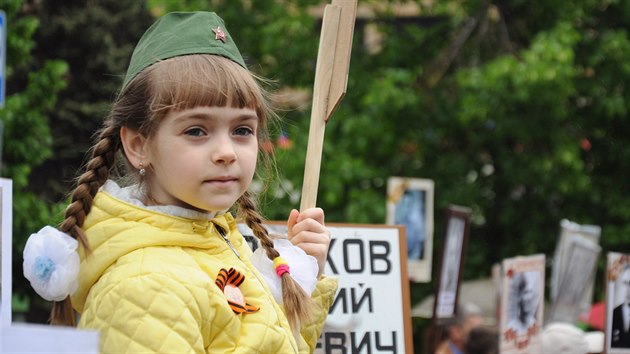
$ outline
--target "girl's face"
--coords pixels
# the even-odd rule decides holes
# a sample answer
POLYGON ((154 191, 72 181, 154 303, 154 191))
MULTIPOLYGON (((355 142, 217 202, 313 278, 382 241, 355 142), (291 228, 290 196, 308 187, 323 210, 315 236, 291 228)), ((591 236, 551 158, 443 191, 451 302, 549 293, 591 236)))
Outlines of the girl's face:
POLYGON ((258 118, 255 111, 249 108, 215 107, 197 107, 190 109, 170 112, 164 117, 151 141, 147 159, 152 168, 151 178, 147 180, 150 199, 155 203, 167 205, 175 205, 201 211, 220 211, 230 208, 247 189, 251 182, 255 172, 258 150, 257 134, 258 130, 258 118))

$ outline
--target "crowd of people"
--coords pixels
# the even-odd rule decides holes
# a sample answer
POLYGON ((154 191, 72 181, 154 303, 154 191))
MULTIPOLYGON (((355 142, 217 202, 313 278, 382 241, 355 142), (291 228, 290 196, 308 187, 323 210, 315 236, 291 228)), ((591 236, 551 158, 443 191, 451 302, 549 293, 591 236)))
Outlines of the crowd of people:
POLYGON ((498 332, 495 327, 485 325, 483 316, 480 308, 476 305, 472 303, 464 303, 457 307, 456 315, 446 327, 446 337, 438 346, 435 351, 435 354, 470 354, 474 353, 485 354, 499 354, 498 332))
MULTIPOLYGON (((446 338, 440 342, 434 352, 436 354, 500 354, 500 335, 498 326, 487 324, 479 307, 472 303, 464 303, 458 306, 456 316, 445 327, 446 338)), ((603 352, 604 344, 604 333, 600 331, 586 331, 571 323, 559 322, 554 322, 546 325, 541 332, 542 354, 595 354, 603 352)))

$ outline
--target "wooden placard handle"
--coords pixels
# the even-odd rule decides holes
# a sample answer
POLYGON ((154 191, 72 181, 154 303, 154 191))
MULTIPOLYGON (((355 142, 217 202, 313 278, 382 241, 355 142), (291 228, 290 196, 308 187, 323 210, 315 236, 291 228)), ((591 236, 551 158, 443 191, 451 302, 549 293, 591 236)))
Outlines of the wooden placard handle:
POLYGON ((311 116, 305 166, 304 178, 300 210, 315 207, 316 203, 325 129, 326 124, 344 96, 346 91, 352 39, 356 14, 356 0, 333 0, 332 4, 325 5, 316 67, 311 116))
POLYGON ((328 99, 334 63, 334 59, 341 7, 333 5, 326 5, 324 12, 317 60, 313 93, 313 99, 308 141, 301 203, 300 210, 315 207, 317 195, 320 168, 328 106, 328 99))

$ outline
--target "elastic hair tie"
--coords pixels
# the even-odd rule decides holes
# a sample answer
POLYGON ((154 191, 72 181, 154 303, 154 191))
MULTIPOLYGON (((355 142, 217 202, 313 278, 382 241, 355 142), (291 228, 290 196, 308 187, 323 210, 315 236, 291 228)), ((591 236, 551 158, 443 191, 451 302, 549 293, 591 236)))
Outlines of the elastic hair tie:
POLYGON ((290 275, 290 268, 287 262, 282 257, 278 256, 273 261, 275 270, 279 278, 280 277, 281 278, 284 273, 289 273, 290 275))

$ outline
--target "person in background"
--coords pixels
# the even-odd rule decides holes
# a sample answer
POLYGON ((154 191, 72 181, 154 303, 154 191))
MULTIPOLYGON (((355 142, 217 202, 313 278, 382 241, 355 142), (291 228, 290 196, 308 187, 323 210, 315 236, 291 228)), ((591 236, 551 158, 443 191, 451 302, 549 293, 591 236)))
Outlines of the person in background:
POLYGON ((471 329, 466 340, 464 354, 499 354, 499 333, 497 327, 481 326, 478 326, 471 329))
POLYGON ((480 308, 476 305, 472 303, 465 303, 459 306, 458 306, 456 315, 451 324, 447 327, 447 338, 439 344, 434 354, 464 354, 466 344, 469 334, 472 329, 482 325, 483 321, 480 308))

